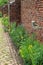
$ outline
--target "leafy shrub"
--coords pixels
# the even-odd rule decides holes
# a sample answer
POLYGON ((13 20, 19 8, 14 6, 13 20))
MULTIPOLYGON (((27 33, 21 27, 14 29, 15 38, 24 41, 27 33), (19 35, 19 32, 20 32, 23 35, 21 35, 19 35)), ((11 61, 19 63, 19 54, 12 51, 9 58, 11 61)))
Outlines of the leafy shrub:
POLYGON ((4 22, 2 22, 4 26, 4 30, 7 31, 9 30, 10 22, 9 24, 8 17, 3 17, 2 21, 4 22))
POLYGON ((21 44, 21 41, 25 40, 23 39, 26 38, 26 36, 28 36, 25 30, 22 25, 18 25, 16 28, 16 23, 13 23, 11 26, 11 28, 10 35, 13 41, 16 45, 18 48, 21 44))
POLYGON ((10 33, 11 32, 16 29, 16 22, 15 22, 11 23, 10 33))
POLYGON ((0 11, 0 17, 2 17, 2 13, 0 11))
POLYGON ((27 65, 27 64, 30 65, 43 65, 43 44, 42 47, 36 39, 34 42, 33 40, 33 44, 35 45, 30 44, 32 43, 29 44, 27 43, 21 46, 20 47, 19 52, 21 56, 24 60, 26 64, 27 65))
POLYGON ((5 1, 1 0, 0 1, 0 6, 2 6, 8 3, 8 0, 3 0, 5 1))
POLYGON ((19 53, 22 58, 23 58, 25 65, 43 65, 43 45, 41 45, 39 41, 36 40, 36 38, 35 34, 33 34, 30 36, 26 31, 22 25, 18 25, 17 27, 15 22, 13 23, 11 23, 11 26, 9 23, 8 18, 3 18, 3 23, 5 27, 7 30, 8 32, 9 28, 10 25, 10 30, 9 34, 12 39, 13 43, 17 46, 18 49, 19 47, 19 53))

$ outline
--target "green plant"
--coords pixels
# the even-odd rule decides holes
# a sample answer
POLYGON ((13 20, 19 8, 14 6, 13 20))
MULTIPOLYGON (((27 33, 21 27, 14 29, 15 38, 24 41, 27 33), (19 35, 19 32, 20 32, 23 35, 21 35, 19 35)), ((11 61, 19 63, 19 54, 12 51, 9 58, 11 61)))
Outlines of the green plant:
POLYGON ((2 20, 2 24, 4 25, 4 29, 5 31, 9 31, 10 25, 9 20, 8 22, 8 17, 3 17, 2 20))
POLYGON ((31 35, 28 34, 22 25, 20 25, 16 26, 16 22, 12 23, 11 22, 11 26, 9 23, 8 18, 4 18, 3 21, 3 23, 6 29, 9 30, 9 26, 10 26, 10 30, 9 34, 13 42, 17 47, 18 49, 19 47, 19 53, 22 58, 23 58, 24 62, 25 65, 43 65, 43 44, 42 46, 38 40, 36 40, 36 37, 34 33, 31 35))
POLYGON ((16 22, 12 22, 14 23, 11 23, 10 32, 11 32, 16 29, 16 22))
POLYGON ((28 48, 30 57, 32 62, 32 65, 42 65, 43 61, 42 63, 43 59, 42 60, 43 56, 43 50, 41 48, 42 46, 35 44, 33 47, 29 46, 28 48))
POLYGON ((0 1, 0 6, 2 6, 8 3, 8 0, 3 0, 5 1, 1 0, 0 1))
POLYGON ((27 43, 21 46, 20 47, 19 52, 21 56, 24 60, 26 64, 27 65, 27 64, 30 65, 43 65, 43 45, 40 45, 38 41, 36 39, 35 42, 34 40, 32 45, 31 43, 29 44, 27 43))
POLYGON ((21 46, 20 47, 19 51, 20 55, 23 59, 25 64, 28 65, 26 64, 31 65, 32 64, 31 61, 28 50, 28 45, 25 45, 28 43, 25 44, 21 46))
POLYGON ((0 17, 2 17, 2 13, 0 11, 0 17))
POLYGON ((11 28, 10 35, 13 41, 16 45, 18 48, 21 44, 21 40, 22 42, 27 36, 28 38, 28 36, 25 30, 22 25, 18 25, 16 28, 16 23, 13 23, 11 26, 11 28))

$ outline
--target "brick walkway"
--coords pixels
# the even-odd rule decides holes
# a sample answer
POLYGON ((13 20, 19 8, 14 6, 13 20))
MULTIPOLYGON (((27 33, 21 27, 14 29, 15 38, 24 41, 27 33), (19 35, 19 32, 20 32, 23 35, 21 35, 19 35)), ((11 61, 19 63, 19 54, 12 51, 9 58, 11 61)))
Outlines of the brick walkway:
POLYGON ((4 32, 3 27, 1 21, 0 22, 0 65, 20 65, 22 64, 18 64, 15 58, 17 57, 15 57, 16 55, 16 51, 14 50, 15 53, 12 55, 12 50, 11 52, 12 48, 11 50, 11 44, 9 43, 11 43, 8 35, 4 32), (13 56, 13 57, 12 58, 12 56, 13 56))

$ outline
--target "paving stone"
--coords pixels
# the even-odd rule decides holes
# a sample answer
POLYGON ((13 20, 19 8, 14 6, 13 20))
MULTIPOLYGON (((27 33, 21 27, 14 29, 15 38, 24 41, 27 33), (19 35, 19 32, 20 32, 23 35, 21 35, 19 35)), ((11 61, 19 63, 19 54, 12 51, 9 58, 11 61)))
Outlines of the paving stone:
MULTIPOLYGON (((8 39, 5 35, 5 34, 2 23, 1 22, 0 20, 0 65, 13 65, 14 62, 9 49, 8 42, 10 40, 6 40, 8 39)), ((14 65, 15 65, 15 64, 14 63, 14 65)))

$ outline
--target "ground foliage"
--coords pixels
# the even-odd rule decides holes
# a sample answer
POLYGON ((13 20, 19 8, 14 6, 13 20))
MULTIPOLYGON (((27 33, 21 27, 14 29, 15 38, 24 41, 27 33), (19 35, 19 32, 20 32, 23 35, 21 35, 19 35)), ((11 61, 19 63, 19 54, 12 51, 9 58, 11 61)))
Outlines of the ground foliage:
MULTIPOLYGON (((14 44, 15 45, 16 45, 19 50, 19 53, 22 58, 23 58, 25 65, 43 65, 43 44, 42 44, 37 40, 35 38, 35 34, 33 33, 30 37, 30 34, 28 34, 22 25, 18 25, 17 27, 15 22, 11 24, 10 30, 9 34, 14 44)), ((6 25, 4 22, 6 28, 6 26, 7 22, 6 25)))

